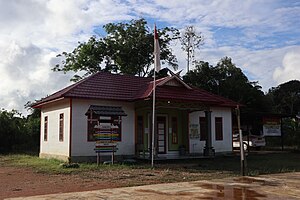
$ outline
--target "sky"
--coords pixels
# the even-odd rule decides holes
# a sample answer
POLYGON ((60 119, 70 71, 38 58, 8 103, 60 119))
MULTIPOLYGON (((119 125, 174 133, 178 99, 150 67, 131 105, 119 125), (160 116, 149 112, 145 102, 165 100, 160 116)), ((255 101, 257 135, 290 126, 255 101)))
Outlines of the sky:
MULTIPOLYGON (((258 81, 265 93, 270 88, 291 80, 300 80, 300 1, 295 0, 178 0, 60 0, 0 0, 0 108, 9 110, 14 109, 26 114, 27 112, 24 106, 28 101, 35 101, 71 84, 70 79, 74 73, 64 74, 60 72, 55 72, 51 70, 60 60, 55 56, 63 51, 70 52, 81 42, 87 41, 91 36, 99 34, 99 28, 110 22, 122 22, 134 19, 144 18, 148 21, 151 30, 154 22, 160 27, 171 26, 181 30, 188 26, 192 25, 204 36, 204 43, 195 54, 196 60, 204 60, 214 65, 224 56, 231 57, 236 66, 242 69, 250 81, 258 81)), ((186 63, 185 53, 180 49, 180 42, 172 45, 173 52, 178 58, 179 68, 185 71, 186 63)))

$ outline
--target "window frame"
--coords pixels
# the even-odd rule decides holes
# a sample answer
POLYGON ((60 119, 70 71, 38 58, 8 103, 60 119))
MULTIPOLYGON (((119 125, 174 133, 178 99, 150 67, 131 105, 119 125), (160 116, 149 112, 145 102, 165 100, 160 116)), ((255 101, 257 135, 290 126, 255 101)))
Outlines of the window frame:
POLYGON ((46 143, 48 140, 48 119, 49 121, 48 116, 44 116, 44 135, 43 139, 46 143))
POLYGON ((64 141, 64 113, 60 113, 59 116, 59 141, 62 142, 64 141))
POLYGON ((137 144, 144 144, 144 117, 142 115, 138 115, 137 118, 137 144))
POLYGON ((88 115, 87 118, 87 141, 90 142, 94 142, 96 141, 93 135, 94 133, 95 135, 95 130, 94 128, 92 133, 91 134, 90 126, 88 125, 95 123, 96 123, 94 126, 97 124, 98 124, 98 118, 90 118, 90 115, 88 115), (92 135, 92 137, 89 136, 92 135))
POLYGON ((178 144, 178 120, 176 116, 172 117, 171 119, 172 135, 172 144, 178 144))
POLYGON ((215 117, 215 140, 218 141, 223 141, 223 117, 215 117))
POLYGON ((200 141, 206 141, 208 137, 207 126, 207 121, 206 117, 199 117, 200 133, 200 141))

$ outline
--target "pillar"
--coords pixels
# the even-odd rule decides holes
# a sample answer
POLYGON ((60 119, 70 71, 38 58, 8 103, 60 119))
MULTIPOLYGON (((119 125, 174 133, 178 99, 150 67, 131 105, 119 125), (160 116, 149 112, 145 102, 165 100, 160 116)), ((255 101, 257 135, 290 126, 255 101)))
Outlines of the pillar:
POLYGON ((215 155, 215 151, 213 147, 212 146, 212 137, 211 120, 211 112, 213 111, 208 111, 210 110, 206 111, 205 110, 205 115, 207 123, 207 137, 206 144, 204 150, 204 156, 213 157, 215 155))

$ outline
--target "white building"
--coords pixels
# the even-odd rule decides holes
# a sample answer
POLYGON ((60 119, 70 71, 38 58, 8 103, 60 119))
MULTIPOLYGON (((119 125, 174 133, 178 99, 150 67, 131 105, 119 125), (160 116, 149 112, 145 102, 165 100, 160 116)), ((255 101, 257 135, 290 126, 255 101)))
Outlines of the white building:
MULTIPOLYGON (((152 101, 153 79, 126 75, 119 75, 103 72, 99 72, 51 95, 35 103, 32 107, 41 109, 41 130, 40 157, 54 158, 77 161, 96 158, 94 137, 95 131, 94 127, 105 117, 113 116, 122 115, 117 136, 117 150, 115 154, 120 157, 131 156, 137 156, 148 158, 151 146, 152 128, 152 101)), ((155 158, 174 158, 195 155, 213 156, 214 153, 232 152, 232 125, 231 112, 237 103, 219 96, 212 94, 200 89, 193 88, 184 83, 178 76, 174 75, 156 80, 155 152, 155 158)), ((101 153, 101 156, 110 155, 110 153, 101 153)))

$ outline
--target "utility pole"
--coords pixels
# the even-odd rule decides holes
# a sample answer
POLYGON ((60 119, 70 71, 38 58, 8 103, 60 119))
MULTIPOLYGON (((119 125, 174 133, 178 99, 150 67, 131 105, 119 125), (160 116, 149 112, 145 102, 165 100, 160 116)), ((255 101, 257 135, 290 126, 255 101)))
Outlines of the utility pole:
POLYGON ((239 106, 238 104, 236 110, 237 120, 239 133, 240 143, 240 155, 241 163, 240 161, 241 165, 241 175, 244 176, 245 176, 246 172, 245 174, 245 158, 244 151, 243 138, 241 126, 240 121, 240 111, 239 106))
POLYGON ((201 33, 197 33, 194 26, 187 26, 184 31, 180 39, 181 43, 181 49, 187 53, 187 72, 189 72, 190 68, 190 64, 194 59, 194 55, 195 49, 199 49, 200 47, 203 43, 203 37, 201 33))

